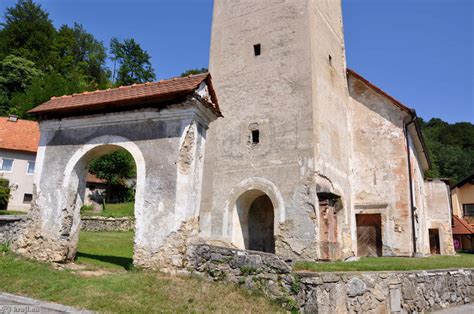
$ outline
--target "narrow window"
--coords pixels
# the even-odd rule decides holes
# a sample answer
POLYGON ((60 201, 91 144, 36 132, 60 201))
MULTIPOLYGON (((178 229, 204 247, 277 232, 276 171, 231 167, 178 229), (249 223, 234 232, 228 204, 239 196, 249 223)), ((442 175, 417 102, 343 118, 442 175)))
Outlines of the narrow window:
POLYGON ((465 216, 470 217, 474 217, 474 204, 463 204, 464 217, 465 216))
POLYGON ((259 143, 260 138, 260 134, 259 130, 252 130, 251 132, 251 136, 252 144, 256 145, 257 144, 259 143))
POLYGON ((33 195, 31 194, 24 194, 24 196, 23 203, 28 204, 30 204, 32 201, 33 195))
POLYGON ((332 57, 330 54, 328 57, 329 65, 332 66, 332 57))
POLYGON ((261 55, 261 44, 255 44, 254 47, 254 52, 255 56, 257 56, 261 55))
POLYGON ((35 168, 35 162, 33 161, 28 161, 27 170, 27 174, 34 174, 35 168))
POLYGON ((7 159, 3 158, 1 166, 0 171, 9 172, 11 172, 13 168, 13 159, 7 159))

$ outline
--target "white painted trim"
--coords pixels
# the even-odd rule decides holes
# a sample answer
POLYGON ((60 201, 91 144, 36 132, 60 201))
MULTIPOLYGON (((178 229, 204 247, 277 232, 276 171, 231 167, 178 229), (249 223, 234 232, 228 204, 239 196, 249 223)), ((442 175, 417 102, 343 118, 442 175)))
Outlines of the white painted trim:
MULTIPOLYGON (((71 176, 75 167, 82 158, 93 149, 101 146, 110 145, 118 146, 128 151, 134 159, 136 164, 136 177, 137 179, 135 201, 135 213, 137 214, 141 213, 144 206, 145 189, 146 181, 146 166, 144 157, 138 146, 132 141, 124 137, 111 135, 109 136, 101 136, 93 139, 80 147, 72 156, 69 160, 65 168, 62 185, 64 191, 66 191, 71 180, 71 176)), ((139 222, 138 216, 136 221, 139 222)))
POLYGON ((36 162, 31 160, 27 160, 26 167, 26 175, 30 176, 34 176, 35 171, 36 167, 36 162), (29 163, 32 163, 30 162, 35 163, 34 169, 33 173, 29 173, 28 171, 29 167, 29 163))
POLYGON ((3 158, 2 156, 1 160, 0 169, 0 173, 13 173, 13 171, 15 163, 15 159, 13 158, 3 158), (3 166, 3 164, 4 160, 12 160, 11 170, 9 171, 2 170, 3 166))
POLYGON ((211 122, 217 118, 212 112, 198 101, 194 100, 184 102, 178 106, 172 107, 168 109, 156 109, 152 108, 133 111, 117 112, 113 113, 92 115, 68 118, 57 120, 45 120, 40 123, 40 128, 41 132, 54 131, 58 130, 87 128, 121 124, 130 123, 137 123, 145 121, 160 121, 179 120, 194 119, 206 127, 211 122))

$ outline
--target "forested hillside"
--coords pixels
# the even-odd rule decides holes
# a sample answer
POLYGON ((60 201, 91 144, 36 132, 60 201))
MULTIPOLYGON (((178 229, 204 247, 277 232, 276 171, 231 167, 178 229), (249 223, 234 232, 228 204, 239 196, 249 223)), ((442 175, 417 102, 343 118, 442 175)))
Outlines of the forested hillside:
POLYGON ((32 118, 25 113, 30 109, 54 96, 106 88, 118 85, 148 82, 155 79, 155 74, 150 61, 150 55, 132 38, 122 40, 112 39, 109 50, 80 24, 64 25, 56 29, 53 24, 47 12, 38 4, 30 0, 19 0, 15 6, 6 9, 0 25, 0 115, 15 114, 22 118, 32 118), (108 58, 115 63, 115 73, 106 67, 106 62, 108 58))
POLYGON ((426 143, 430 152, 430 157, 434 168, 425 175, 433 177, 452 178, 453 184, 474 172, 474 124, 465 122, 450 124, 440 119, 434 118, 427 122, 421 121, 426 143))

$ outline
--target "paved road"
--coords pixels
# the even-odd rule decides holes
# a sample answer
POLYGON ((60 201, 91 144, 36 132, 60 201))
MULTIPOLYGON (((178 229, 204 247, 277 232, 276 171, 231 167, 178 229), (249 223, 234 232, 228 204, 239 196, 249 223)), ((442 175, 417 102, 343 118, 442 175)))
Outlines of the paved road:
POLYGON ((81 310, 70 307, 57 304, 40 301, 20 296, 4 293, 0 293, 0 314, 27 313, 42 313, 80 313, 89 314, 94 312, 81 310))
POLYGON ((458 307, 449 308, 438 311, 437 311, 434 313, 441 314, 470 314, 474 313, 474 303, 470 303, 470 304, 463 305, 458 307))

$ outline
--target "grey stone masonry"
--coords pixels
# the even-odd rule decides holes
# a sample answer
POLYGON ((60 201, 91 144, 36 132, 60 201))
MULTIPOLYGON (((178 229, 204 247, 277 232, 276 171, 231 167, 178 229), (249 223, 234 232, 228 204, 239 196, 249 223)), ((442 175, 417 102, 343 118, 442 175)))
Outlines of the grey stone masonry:
POLYGON ((19 216, 0 216, 0 244, 11 243, 16 240, 19 235, 19 233, 25 224, 26 218, 19 216))
POLYGON ((135 222, 134 218, 130 217, 117 218, 105 217, 81 217, 81 230, 88 231, 96 232, 109 231, 127 231, 134 230, 135 222))
POLYGON ((188 251, 189 270, 203 275, 215 281, 229 281, 243 286, 249 289, 262 291, 266 296, 279 301, 289 310, 298 310, 309 313, 414 313, 425 312, 470 303, 473 296, 473 269, 458 270, 440 270, 432 271, 329 273, 295 272, 291 268, 292 261, 270 254, 232 249, 207 245, 198 245, 188 251))

